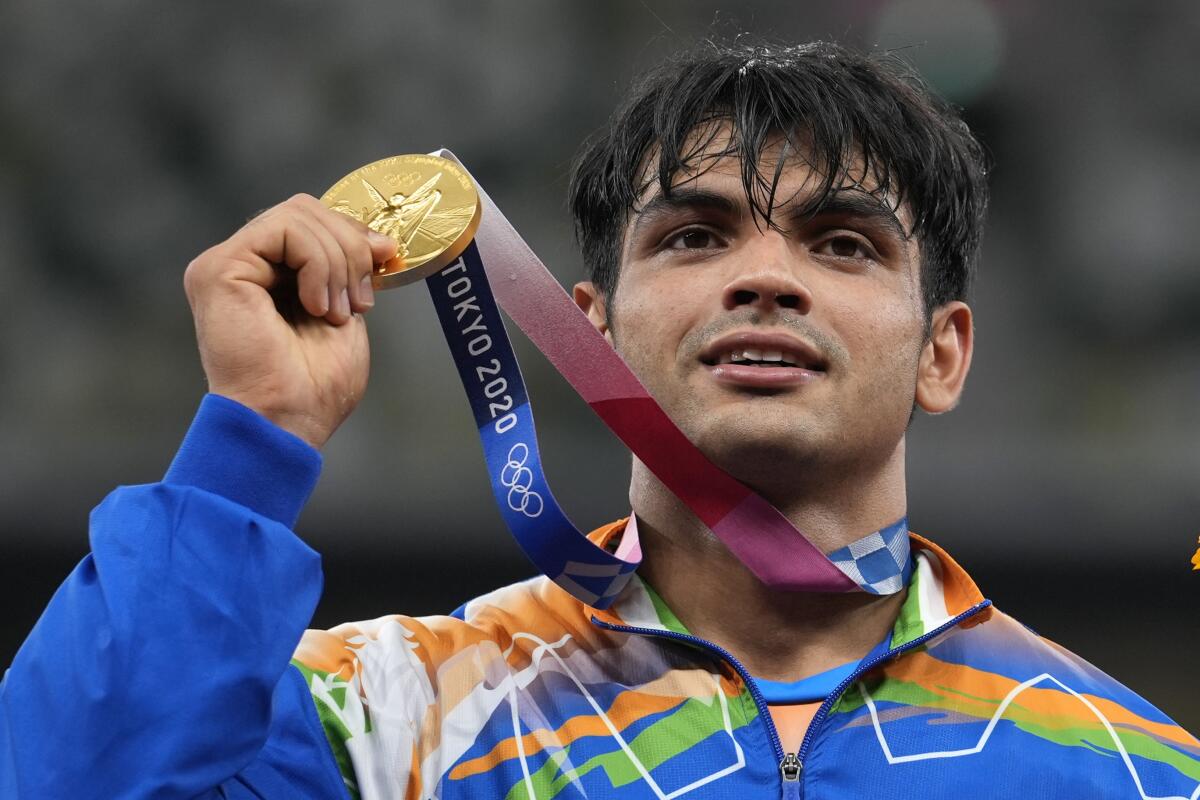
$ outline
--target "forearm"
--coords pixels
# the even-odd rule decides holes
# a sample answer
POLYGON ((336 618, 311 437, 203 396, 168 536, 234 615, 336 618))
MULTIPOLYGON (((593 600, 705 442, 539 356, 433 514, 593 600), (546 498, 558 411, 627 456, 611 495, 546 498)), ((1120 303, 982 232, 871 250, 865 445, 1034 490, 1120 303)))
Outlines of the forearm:
POLYGON ((0 688, 0 797, 163 796, 192 797, 227 780, 254 759, 268 735, 273 692, 316 605, 321 585, 320 558, 289 530, 316 481, 321 459, 311 448, 228 400, 209 396, 163 483, 117 489, 92 513, 91 552, 61 586, 16 657, 0 688))

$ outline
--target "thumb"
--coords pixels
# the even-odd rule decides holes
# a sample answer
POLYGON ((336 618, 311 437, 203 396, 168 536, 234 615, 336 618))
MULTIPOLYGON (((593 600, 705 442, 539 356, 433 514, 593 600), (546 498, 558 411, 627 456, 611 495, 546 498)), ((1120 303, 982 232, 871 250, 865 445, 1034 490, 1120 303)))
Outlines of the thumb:
POLYGON ((368 232, 368 239, 371 250, 374 263, 378 264, 383 263, 394 257, 398 251, 397 242, 390 237, 372 230, 368 232))

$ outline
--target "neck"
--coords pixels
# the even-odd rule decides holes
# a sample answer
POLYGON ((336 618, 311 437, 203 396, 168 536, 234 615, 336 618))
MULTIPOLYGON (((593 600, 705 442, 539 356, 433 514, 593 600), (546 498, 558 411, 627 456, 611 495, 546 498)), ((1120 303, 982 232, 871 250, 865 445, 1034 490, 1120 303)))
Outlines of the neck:
MULTIPOLYGON (((732 652, 754 675, 771 680, 797 680, 863 657, 892 629, 906 592, 883 596, 859 592, 836 594, 774 590, 760 582, 672 493, 635 459, 630 493, 644 557, 640 572, 691 632, 732 652)), ((906 514, 902 443, 892 457, 868 475, 855 474, 854 480, 822 485, 784 497, 768 497, 818 548, 827 553, 891 524, 906 514)))

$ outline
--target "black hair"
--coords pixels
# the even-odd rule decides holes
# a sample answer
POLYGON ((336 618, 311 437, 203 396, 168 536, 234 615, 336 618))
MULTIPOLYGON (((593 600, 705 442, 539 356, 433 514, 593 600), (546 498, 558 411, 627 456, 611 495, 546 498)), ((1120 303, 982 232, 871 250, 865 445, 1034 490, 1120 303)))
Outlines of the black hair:
POLYGON ((725 154, 739 157, 745 193, 755 218, 771 226, 775 190, 788 158, 804 158, 821 180, 808 204, 815 211, 832 192, 853 182, 910 209, 921 258, 921 286, 927 321, 933 309, 951 300, 967 298, 974 275, 987 203, 987 156, 954 107, 933 93, 910 68, 893 55, 863 55, 828 41, 783 47, 758 43, 710 41, 672 57, 640 79, 606 125, 585 143, 572 168, 569 196, 588 277, 611 303, 617 284, 624 230, 640 196, 656 179, 665 195, 679 171, 697 170, 722 127, 730 133, 725 154), (770 170, 762 170, 762 150, 780 136, 785 137, 784 154, 770 170), (854 176, 869 178, 869 188, 854 176))

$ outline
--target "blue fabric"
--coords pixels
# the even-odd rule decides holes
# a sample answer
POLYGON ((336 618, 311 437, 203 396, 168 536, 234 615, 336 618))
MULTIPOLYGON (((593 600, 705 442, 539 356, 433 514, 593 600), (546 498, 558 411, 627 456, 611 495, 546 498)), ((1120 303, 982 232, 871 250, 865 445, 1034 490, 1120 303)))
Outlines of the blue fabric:
POLYGON ((860 661, 854 661, 795 682, 779 682, 756 678, 755 681, 767 703, 771 705, 787 705, 822 701, 847 677, 858 667, 860 661))
POLYGON ((853 673, 864 660, 875 657, 885 652, 890 648, 891 632, 862 659, 847 663, 794 682, 779 682, 756 678, 754 680, 768 705, 786 705, 824 701, 836 688, 839 684, 853 673))
POLYGON ((178 456, 161 484, 118 488, 92 512, 90 534, 91 552, 62 584, 0 682, 0 796, 6 800, 30 798, 344 798, 346 793, 299 672, 287 665, 318 601, 322 582, 319 556, 288 530, 315 485, 321 457, 307 445, 234 401, 210 395, 203 402, 178 456))
POLYGON ((322 461, 319 452, 294 435, 278 427, 243 405, 222 396, 210 394, 203 398, 198 413, 164 479, 164 483, 191 486, 222 497, 288 527, 293 527, 319 476, 322 461))
POLYGON ((266 743, 253 761, 235 776, 200 797, 206 800, 221 798, 228 800, 347 800, 350 796, 330 749, 305 679, 297 667, 289 666, 276 687, 272 703, 271 724, 266 743))

